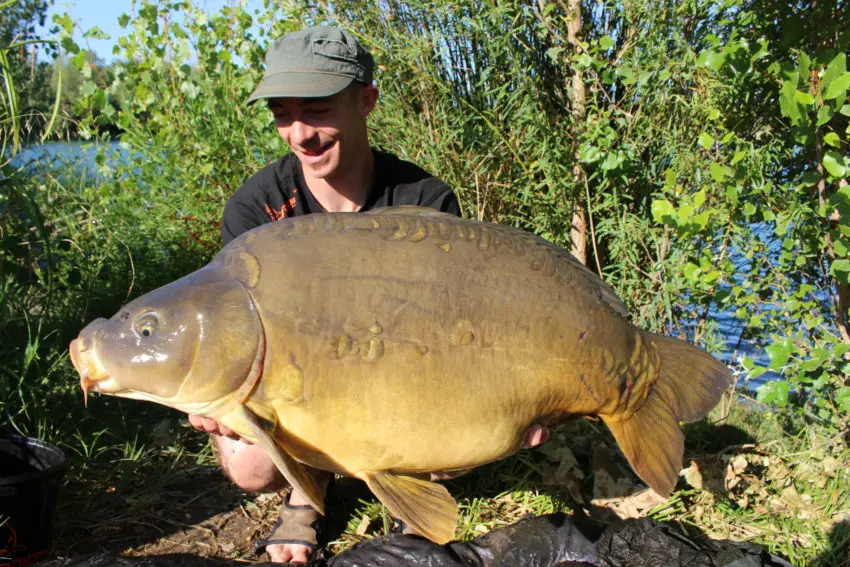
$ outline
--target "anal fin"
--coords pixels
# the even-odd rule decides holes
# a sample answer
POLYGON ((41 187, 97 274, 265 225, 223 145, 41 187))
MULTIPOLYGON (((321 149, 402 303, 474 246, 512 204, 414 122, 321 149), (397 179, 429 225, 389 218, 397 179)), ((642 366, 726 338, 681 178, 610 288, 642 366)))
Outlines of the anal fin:
POLYGON ((392 515, 404 521, 417 533, 439 544, 445 544, 453 539, 457 524, 457 504, 445 487, 439 484, 411 477, 387 472, 365 472, 355 475, 367 484, 369 488, 388 509, 392 515))
MULTIPOLYGON (((293 488, 298 490, 304 495, 308 502, 317 512, 324 514, 324 499, 321 491, 313 477, 302 464, 297 461, 274 440, 274 429, 276 425, 260 418, 244 406, 240 406, 228 416, 228 421, 235 419, 242 422, 252 434, 257 445, 263 448, 283 475, 293 488)), ((244 430, 245 426, 238 428, 231 426, 234 430, 244 430)))

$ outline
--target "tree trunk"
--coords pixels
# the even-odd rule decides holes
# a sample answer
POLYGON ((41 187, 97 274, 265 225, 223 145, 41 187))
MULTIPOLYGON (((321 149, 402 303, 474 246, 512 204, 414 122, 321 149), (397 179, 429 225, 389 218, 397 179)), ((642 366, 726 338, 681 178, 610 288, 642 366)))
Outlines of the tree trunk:
MULTIPOLYGON (((571 253, 583 264, 587 265, 587 224, 585 207, 581 196, 585 192, 577 190, 573 192, 575 196, 572 205, 571 234, 571 253)), ((583 74, 577 64, 573 69, 569 91, 572 99, 572 113, 576 126, 583 124, 586 116, 586 95, 583 74)), ((568 41, 573 48, 575 54, 579 54, 582 48, 578 36, 581 30, 582 21, 581 16, 581 0, 568 0, 569 17, 567 26, 568 36, 568 41)), ((582 187, 584 180, 584 172, 578 161, 578 152, 576 152, 576 163, 573 169, 573 175, 574 187, 578 188, 582 187)))

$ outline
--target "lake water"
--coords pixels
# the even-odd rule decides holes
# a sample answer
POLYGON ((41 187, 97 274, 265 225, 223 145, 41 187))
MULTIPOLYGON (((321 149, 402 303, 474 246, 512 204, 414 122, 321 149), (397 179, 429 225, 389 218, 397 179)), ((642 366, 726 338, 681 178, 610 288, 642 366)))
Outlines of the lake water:
MULTIPOLYGON (((101 175, 95 162, 96 148, 93 144, 82 142, 53 142, 24 149, 12 162, 15 166, 38 167, 43 166, 47 160, 54 166, 59 162, 67 164, 65 167, 72 169, 77 176, 82 172, 94 179, 101 175)), ((718 356, 728 364, 735 353, 737 360, 745 356, 752 357, 758 365, 766 366, 769 360, 764 350, 746 342, 739 343, 741 323, 732 312, 720 312, 713 315, 719 326, 725 348, 718 356)), ((746 387, 755 389, 767 380, 774 379, 779 375, 773 372, 767 372, 749 382, 746 387)), ((112 142, 109 148, 120 150, 118 142, 112 142)), ((123 155, 127 154, 123 151, 119 151, 123 155)))
MULTIPOLYGON (((96 178, 100 175, 95 159, 98 149, 93 143, 74 141, 76 142, 50 142, 43 144, 26 147, 13 158, 11 164, 16 167, 22 167, 34 169, 45 167, 68 170, 72 171, 75 175, 84 174, 91 179, 96 178)), ((106 147, 110 150, 120 150, 120 144, 115 140, 106 147)))

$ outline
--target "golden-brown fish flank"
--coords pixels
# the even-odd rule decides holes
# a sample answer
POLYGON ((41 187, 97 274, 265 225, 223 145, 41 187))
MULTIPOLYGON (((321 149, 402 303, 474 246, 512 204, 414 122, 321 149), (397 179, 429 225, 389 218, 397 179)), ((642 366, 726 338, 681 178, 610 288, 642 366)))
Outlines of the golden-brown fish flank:
POLYGON ((95 321, 83 330, 75 345, 89 345, 92 335, 107 337, 83 354, 72 344, 72 360, 82 377, 109 369, 110 379, 91 386, 92 391, 153 400, 186 411, 205 413, 264 448, 289 482, 302 491, 317 510, 323 510, 321 494, 304 465, 360 477, 394 515, 434 542, 452 539, 458 515, 455 502, 443 486, 422 480, 426 473, 469 469, 507 456, 520 449, 524 432, 535 423, 549 425, 572 416, 596 416, 606 422, 635 472, 660 494, 671 493, 682 465, 683 435, 679 422, 701 419, 717 402, 732 380, 728 368, 705 352, 682 341, 642 331, 628 321, 624 305, 609 286, 562 249, 518 229, 457 218, 428 209, 401 206, 364 213, 319 214, 285 219, 253 230, 232 241, 206 268, 138 299, 125 308, 129 316, 95 321), (166 321, 186 322, 172 338, 156 335, 125 342, 136 314, 152 308, 166 321), (166 399, 151 393, 177 391, 181 393, 166 399))

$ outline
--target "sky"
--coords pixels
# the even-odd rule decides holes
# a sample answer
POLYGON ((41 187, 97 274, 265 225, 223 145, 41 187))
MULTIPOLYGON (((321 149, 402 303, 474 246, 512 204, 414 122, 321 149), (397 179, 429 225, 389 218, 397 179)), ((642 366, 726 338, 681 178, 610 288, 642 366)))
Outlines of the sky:
MULTIPOLYGON (((48 29, 52 24, 52 15, 67 12, 83 31, 97 26, 110 36, 109 40, 84 39, 80 36, 75 37, 81 46, 85 45, 107 63, 113 60, 112 48, 123 30, 118 23, 118 19, 122 13, 132 14, 133 0, 54 0, 54 4, 48 11, 47 19, 48 29)), ((216 12, 229 3, 240 3, 233 0, 194 0, 194 4, 208 12, 216 12)), ((244 0, 247 7, 251 12, 262 6, 262 0, 244 0)))

